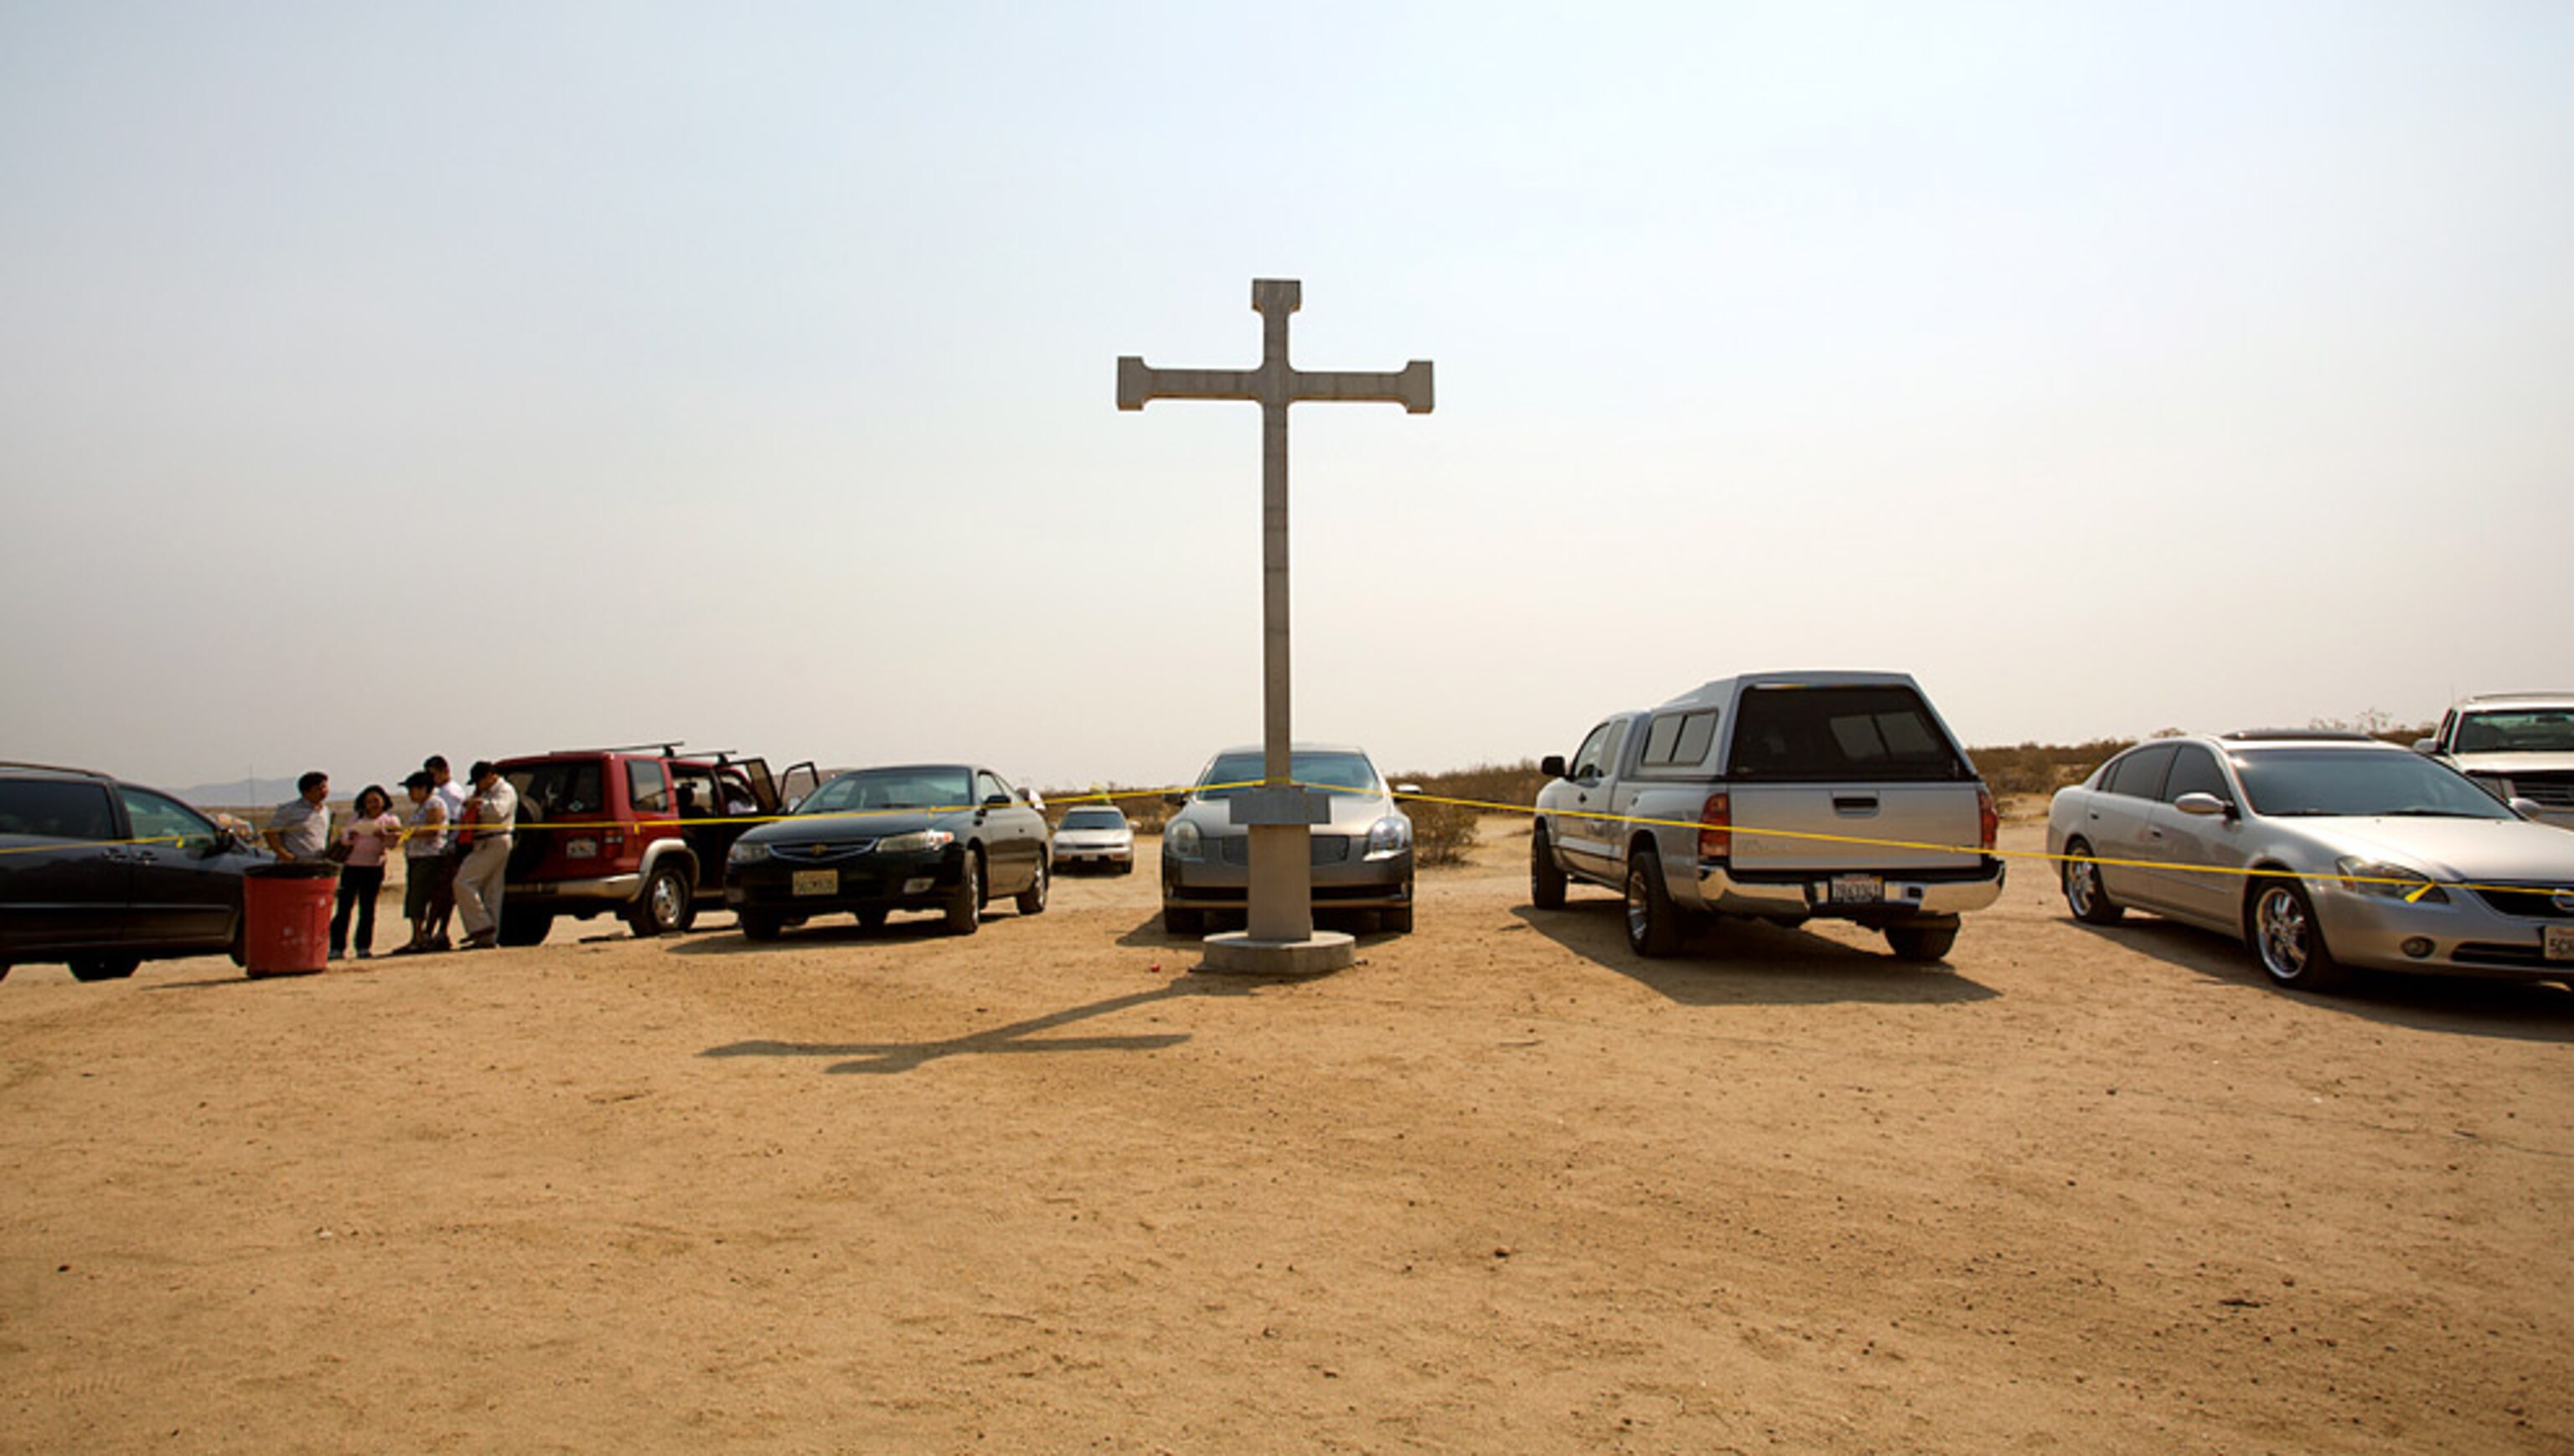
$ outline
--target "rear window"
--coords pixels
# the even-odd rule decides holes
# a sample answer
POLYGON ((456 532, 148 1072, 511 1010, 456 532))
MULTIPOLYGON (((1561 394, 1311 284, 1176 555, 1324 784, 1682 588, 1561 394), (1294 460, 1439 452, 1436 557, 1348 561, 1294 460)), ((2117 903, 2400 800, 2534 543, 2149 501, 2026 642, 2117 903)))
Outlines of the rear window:
POLYGON ((1973 770, 1948 741, 1918 694, 1902 685, 1754 689, 1742 695, 1729 773, 1736 778, 1784 781, 1899 780, 1970 780, 1973 770))
POLYGON ((17 779, 0 781, 0 833, 76 839, 108 839, 114 837, 114 824, 107 787, 95 782, 17 779))
POLYGON ((522 814, 530 818, 554 818, 597 813, 604 809, 601 761, 596 759, 558 760, 510 767, 504 774, 523 799, 522 814), (533 800, 534 813, 526 807, 533 800))

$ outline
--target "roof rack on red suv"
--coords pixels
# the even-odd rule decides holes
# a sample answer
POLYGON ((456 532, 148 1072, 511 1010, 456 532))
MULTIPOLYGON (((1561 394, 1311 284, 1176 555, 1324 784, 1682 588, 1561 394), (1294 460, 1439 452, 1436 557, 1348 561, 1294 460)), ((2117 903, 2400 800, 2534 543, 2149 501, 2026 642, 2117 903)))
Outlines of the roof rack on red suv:
MULTIPOLYGON (((502 759, 498 766, 520 795, 520 834, 511 856, 500 929, 503 944, 540 944, 559 915, 586 919, 610 911, 624 917, 639 936, 689 929, 701 904, 721 904, 722 875, 730 842, 751 825, 782 811, 785 799, 764 758, 731 752, 689 752, 681 739, 667 739, 611 747, 566 749, 502 759)), ((788 770, 785 781, 810 780, 813 766, 804 762, 788 770)))

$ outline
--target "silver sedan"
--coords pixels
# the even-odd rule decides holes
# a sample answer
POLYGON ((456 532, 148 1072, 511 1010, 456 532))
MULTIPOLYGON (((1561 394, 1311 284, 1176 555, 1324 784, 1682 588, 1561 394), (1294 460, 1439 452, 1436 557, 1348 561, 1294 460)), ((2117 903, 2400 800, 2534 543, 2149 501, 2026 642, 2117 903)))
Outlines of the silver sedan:
MULTIPOLYGON (((1413 826, 1365 750, 1350 745, 1297 743, 1291 747, 1291 778, 1328 799, 1329 820, 1311 827, 1312 906, 1319 914, 1343 911, 1369 915, 1379 929, 1408 933, 1413 927, 1414 853, 1413 826)), ((1232 799, 1263 780, 1264 753, 1259 744, 1228 748, 1209 761, 1179 811, 1165 825, 1161 840, 1162 895, 1164 927, 1173 934, 1199 934, 1210 914, 1235 914, 1247 908, 1249 830, 1232 820, 1232 799)))
POLYGON ((2089 924, 2111 924, 2132 906, 2242 938, 2274 984, 2327 990, 2353 968, 2574 981, 2574 835, 2528 820, 2456 771, 2397 746, 2356 734, 2240 733, 2151 739, 2106 761, 2081 784, 2057 791, 2050 806, 2047 838, 2071 912, 2089 924))

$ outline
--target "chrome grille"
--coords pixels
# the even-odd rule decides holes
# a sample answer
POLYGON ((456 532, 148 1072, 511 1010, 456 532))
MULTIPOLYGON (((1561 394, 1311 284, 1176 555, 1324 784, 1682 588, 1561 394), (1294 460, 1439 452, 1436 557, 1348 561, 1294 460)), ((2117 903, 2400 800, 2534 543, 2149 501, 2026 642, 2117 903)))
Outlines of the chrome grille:
POLYGON ((2574 920, 2574 908, 2566 907, 2574 902, 2574 890, 2555 887, 2477 886, 2473 892, 2490 907, 2500 913, 2520 918, 2543 920, 2574 920))

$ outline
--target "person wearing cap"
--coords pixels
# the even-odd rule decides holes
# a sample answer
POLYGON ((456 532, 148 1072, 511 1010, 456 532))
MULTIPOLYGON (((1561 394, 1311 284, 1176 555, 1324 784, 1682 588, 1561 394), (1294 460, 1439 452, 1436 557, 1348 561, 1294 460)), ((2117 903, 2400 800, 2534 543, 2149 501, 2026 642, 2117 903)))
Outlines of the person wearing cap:
POLYGON ((470 770, 473 793, 467 800, 460 837, 468 844, 455 876, 456 901, 466 932, 465 949, 491 948, 496 945, 518 803, 516 790, 489 760, 480 760, 470 770))
POLYGON ((421 949, 444 951, 452 948, 448 930, 456 907, 454 881, 464 850, 453 828, 463 820, 467 793, 455 780, 449 761, 440 753, 425 757, 421 771, 429 777, 432 795, 443 810, 439 820, 447 826, 440 836, 441 853, 434 860, 407 862, 407 869, 423 869, 429 874, 428 933, 421 949))
POLYGON ((393 953, 417 953, 434 949, 432 932, 437 920, 432 907, 443 890, 452 906, 452 887, 455 862, 448 849, 452 834, 447 801, 436 792, 437 782, 426 768, 410 774, 403 783, 413 807, 403 830, 402 843, 405 859, 404 913, 412 928, 410 940, 393 953))

